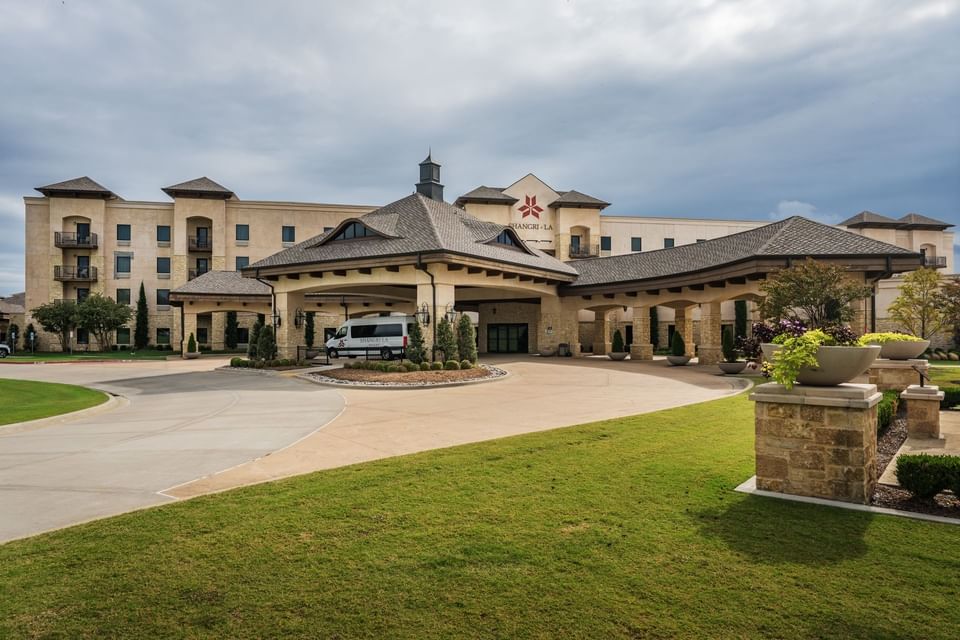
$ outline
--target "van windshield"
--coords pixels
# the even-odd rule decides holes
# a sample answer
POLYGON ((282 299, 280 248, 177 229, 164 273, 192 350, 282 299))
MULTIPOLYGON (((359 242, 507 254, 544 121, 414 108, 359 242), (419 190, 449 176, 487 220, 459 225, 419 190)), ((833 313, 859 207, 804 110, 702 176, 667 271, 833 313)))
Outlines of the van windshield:
POLYGON ((341 338, 346 337, 347 333, 347 327, 345 326, 341 326, 337 331, 335 335, 334 334, 334 338, 341 338))

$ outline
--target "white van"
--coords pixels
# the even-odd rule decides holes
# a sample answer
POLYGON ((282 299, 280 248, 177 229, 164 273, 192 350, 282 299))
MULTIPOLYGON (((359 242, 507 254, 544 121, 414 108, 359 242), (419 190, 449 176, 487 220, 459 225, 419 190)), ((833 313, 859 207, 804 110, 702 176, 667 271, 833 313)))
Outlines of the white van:
POLYGON ((417 320, 410 316, 386 316, 347 320, 337 331, 336 334, 325 343, 326 351, 331 358, 336 358, 342 355, 353 357, 359 356, 376 357, 386 360, 401 356, 406 350, 408 339, 408 325, 417 320))

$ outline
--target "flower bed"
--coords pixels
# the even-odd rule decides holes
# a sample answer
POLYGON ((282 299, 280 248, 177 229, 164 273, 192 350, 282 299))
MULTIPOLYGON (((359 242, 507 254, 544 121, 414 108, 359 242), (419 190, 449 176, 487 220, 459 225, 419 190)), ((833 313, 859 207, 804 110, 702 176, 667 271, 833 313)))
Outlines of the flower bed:
POLYGON ((454 384, 478 382, 482 380, 506 376, 506 371, 487 365, 478 365, 468 369, 451 370, 445 369, 434 370, 392 371, 385 372, 375 369, 343 368, 305 374, 321 383, 349 386, 407 387, 444 386, 454 384))

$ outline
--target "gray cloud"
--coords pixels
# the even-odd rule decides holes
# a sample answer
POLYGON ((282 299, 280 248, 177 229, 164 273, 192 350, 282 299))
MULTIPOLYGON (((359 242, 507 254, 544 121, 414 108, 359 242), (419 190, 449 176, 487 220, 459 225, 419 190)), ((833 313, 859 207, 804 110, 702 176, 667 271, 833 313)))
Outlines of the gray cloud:
POLYGON ((575 188, 613 202, 612 213, 768 219, 791 201, 807 205, 823 220, 837 220, 867 208, 895 216, 912 210, 960 223, 960 124, 953 114, 960 99, 960 6, 956 0, 921 2, 876 1, 855 6, 823 0, 809 2, 595 3, 568 1, 456 3, 139 2, 0 1, 0 259, 0 292, 22 287, 22 198, 38 185, 87 173, 128 199, 164 199, 160 186, 207 174, 248 198, 384 203, 410 192, 417 163, 431 144, 441 163, 450 198, 480 184, 507 184, 531 170, 558 188, 575 188))

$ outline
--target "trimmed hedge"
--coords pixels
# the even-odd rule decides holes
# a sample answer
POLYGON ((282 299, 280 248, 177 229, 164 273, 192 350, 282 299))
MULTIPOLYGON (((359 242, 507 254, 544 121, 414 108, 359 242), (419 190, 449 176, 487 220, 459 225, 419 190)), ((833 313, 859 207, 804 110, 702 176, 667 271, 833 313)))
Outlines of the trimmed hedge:
POLYGON ((460 370, 460 363, 455 360, 449 360, 444 363, 443 368, 448 371, 460 370))
POLYGON ((243 368, 264 369, 284 367, 302 366, 306 366, 306 364, 293 359, 253 360, 235 357, 230 359, 230 366, 236 368, 243 368))
POLYGON ((878 434, 884 432, 892 423, 897 413, 899 404, 899 392, 895 390, 884 391, 882 401, 878 404, 877 419, 877 430, 878 434))
POLYGON ((436 371, 438 371, 443 370, 444 366, 443 362, 437 361, 436 361, 431 363, 431 370, 436 371))
POLYGON ((420 363, 419 367, 420 371, 430 371, 431 369, 431 363, 425 361, 420 363))
POLYGON ((460 362, 460 368, 463 370, 467 370, 472 369, 474 365, 473 364, 470 360, 465 359, 460 362))
POLYGON ((960 386, 941 386, 940 388, 944 393, 944 398, 941 402, 941 409, 949 409, 960 405, 960 386))
POLYGON ((897 478, 900 486, 909 491, 918 498, 929 500, 945 489, 952 488, 957 496, 960 496, 956 491, 960 486, 960 459, 954 456, 919 454, 899 455, 896 468, 897 478))

